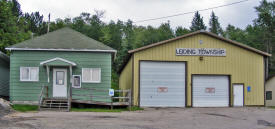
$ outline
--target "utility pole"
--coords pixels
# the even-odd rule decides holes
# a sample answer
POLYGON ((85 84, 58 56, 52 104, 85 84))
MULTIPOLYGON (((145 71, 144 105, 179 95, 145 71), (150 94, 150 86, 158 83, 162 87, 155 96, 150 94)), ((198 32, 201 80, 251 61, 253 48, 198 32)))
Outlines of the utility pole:
POLYGON ((47 33, 49 33, 50 25, 50 14, 49 12, 48 19, 48 24, 47 33))

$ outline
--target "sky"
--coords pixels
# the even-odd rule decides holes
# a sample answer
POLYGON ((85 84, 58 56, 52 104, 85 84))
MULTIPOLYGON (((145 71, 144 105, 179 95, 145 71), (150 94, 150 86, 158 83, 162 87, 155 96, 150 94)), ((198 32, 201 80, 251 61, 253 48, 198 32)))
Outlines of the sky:
MULTIPOLYGON (((60 18, 62 19, 70 17, 72 18, 80 15, 81 12, 87 12, 95 15, 94 10, 101 10, 106 11, 102 20, 105 22, 109 22, 111 20, 117 21, 118 19, 124 21, 131 19, 133 22, 147 19, 161 17, 171 15, 203 9, 231 3, 236 2, 241 0, 17 0, 21 4, 21 8, 23 12, 33 12, 38 11, 43 14, 46 19, 49 13, 51 13, 51 19, 55 19, 60 18)), ((208 26, 210 15, 213 10, 218 17, 222 27, 225 28, 229 24, 236 26, 243 29, 249 24, 253 24, 253 19, 257 18, 257 14, 254 7, 259 5, 260 0, 250 0, 245 2, 234 5, 229 6, 201 12, 200 13, 203 17, 204 23, 208 26)), ((170 18, 151 21, 135 23, 133 24, 146 26, 149 25, 156 27, 160 25, 165 22, 169 21, 172 28, 176 28, 178 26, 189 28, 194 14, 189 14, 170 18)))

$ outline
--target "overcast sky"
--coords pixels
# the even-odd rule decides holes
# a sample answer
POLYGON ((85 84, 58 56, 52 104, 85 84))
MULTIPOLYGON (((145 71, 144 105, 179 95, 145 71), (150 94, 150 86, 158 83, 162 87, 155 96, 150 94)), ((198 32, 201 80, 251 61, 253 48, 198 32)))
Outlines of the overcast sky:
MULTIPOLYGON (((93 14, 95 9, 98 10, 103 10, 106 12, 103 21, 108 22, 111 20, 117 21, 119 19, 123 21, 127 21, 127 19, 131 19, 132 21, 136 21, 159 17, 181 13, 188 12, 211 7, 232 3, 241 0, 18 0, 21 5, 22 12, 33 12, 38 11, 43 14, 46 19, 49 13, 51 13, 51 19, 71 17, 79 16, 80 12, 88 12, 93 14)), ((260 0, 251 0, 238 4, 220 8, 213 10, 218 17, 221 24, 224 29, 228 24, 231 24, 241 28, 245 28, 248 24, 252 24, 252 20, 257 17, 254 7, 259 5, 260 0)), ((135 24, 140 25, 146 25, 159 26, 160 24, 169 20, 172 27, 174 28, 178 26, 181 26, 189 28, 194 14, 188 14, 171 18, 152 21, 137 23, 135 24)), ((205 25, 208 25, 208 21, 212 10, 200 12, 203 17, 205 25)))

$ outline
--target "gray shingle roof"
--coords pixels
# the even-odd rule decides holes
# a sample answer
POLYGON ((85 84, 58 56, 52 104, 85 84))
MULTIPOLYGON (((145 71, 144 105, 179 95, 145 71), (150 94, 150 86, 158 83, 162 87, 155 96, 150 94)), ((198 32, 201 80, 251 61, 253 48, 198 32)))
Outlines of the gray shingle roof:
POLYGON ((41 50, 70 51, 90 51, 117 52, 114 49, 100 42, 88 37, 85 35, 70 28, 66 27, 61 29, 36 37, 32 39, 28 40, 22 42, 6 48, 8 50, 41 50))
POLYGON ((0 60, 4 60, 7 64, 8 62, 9 64, 10 60, 9 56, 8 56, 0 51, 0 60))

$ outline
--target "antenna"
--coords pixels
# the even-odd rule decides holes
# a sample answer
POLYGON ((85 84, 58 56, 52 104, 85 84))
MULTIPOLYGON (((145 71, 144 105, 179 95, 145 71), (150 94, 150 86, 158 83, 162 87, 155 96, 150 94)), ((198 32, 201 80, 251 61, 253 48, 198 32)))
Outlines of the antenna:
POLYGON ((50 14, 49 12, 48 19, 48 24, 47 33, 49 33, 50 25, 50 14))

